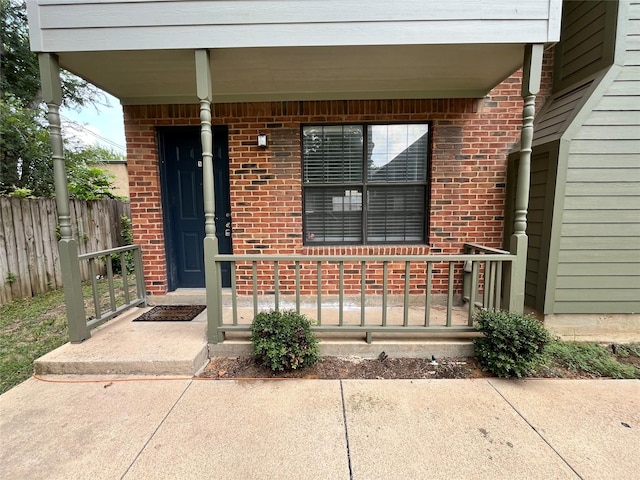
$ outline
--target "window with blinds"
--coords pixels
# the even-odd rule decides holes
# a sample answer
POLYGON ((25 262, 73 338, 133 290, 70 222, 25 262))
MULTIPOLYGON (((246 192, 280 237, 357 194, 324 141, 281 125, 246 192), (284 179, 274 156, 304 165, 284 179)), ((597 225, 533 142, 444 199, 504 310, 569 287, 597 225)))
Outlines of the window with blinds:
POLYGON ((425 243, 426 239, 427 212, 426 203, 429 172, 430 124, 390 124, 386 125, 331 125, 303 126, 302 131, 303 193, 304 211, 303 223, 305 244, 425 243))

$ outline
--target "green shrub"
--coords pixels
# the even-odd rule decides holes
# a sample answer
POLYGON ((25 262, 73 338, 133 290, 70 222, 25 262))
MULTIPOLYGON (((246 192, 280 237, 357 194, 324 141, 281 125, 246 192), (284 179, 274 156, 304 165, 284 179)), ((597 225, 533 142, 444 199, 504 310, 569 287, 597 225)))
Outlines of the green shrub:
MULTIPOLYGON (((618 362, 611 355, 610 351, 599 345, 588 343, 564 342, 560 340, 555 340, 546 346, 545 351, 554 363, 576 373, 597 377, 626 378, 640 378, 640 369, 630 365, 625 365, 618 362)), ((633 344, 628 349, 623 345, 619 345, 616 350, 622 354, 619 356, 629 355, 629 351, 634 352, 633 344)))
POLYGON ((32 199, 37 198, 32 194, 32 190, 28 188, 16 188, 6 196, 13 198, 28 199, 32 199))
MULTIPOLYGON (((132 221, 127 215, 122 215, 120 218, 121 229, 120 234, 123 240, 123 245, 133 245, 133 240, 132 221)), ((133 273, 135 269, 134 253, 131 250, 124 253, 126 269, 129 274, 133 273)), ((112 254, 111 257, 113 271, 116 275, 122 273, 122 267, 121 254, 112 254)))
POLYGON ((544 359, 544 347, 551 339, 549 332, 534 318, 530 316, 499 311, 495 312, 481 311, 477 316, 477 329, 485 335, 474 340, 474 349, 479 362, 484 369, 499 377, 521 377, 534 372, 537 365, 544 359))
POLYGON ((288 370, 302 368, 313 365, 318 360, 318 342, 311 329, 311 322, 304 316, 292 311, 274 312, 260 312, 254 319, 251 330, 252 352, 258 362, 274 371, 288 370))

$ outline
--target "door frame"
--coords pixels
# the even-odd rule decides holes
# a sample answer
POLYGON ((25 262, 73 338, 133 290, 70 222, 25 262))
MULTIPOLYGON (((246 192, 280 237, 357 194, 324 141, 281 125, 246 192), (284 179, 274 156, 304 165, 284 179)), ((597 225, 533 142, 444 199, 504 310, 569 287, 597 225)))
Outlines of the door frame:
MULTIPOLYGON (((159 169, 162 213, 164 242, 165 248, 165 262, 167 278, 167 291, 174 291, 179 288, 176 258, 171 252, 175 252, 175 241, 173 233, 173 220, 169 212, 170 208, 168 195, 169 189, 169 181, 167 171, 167 165, 165 157, 165 138, 170 135, 196 135, 200 137, 200 126, 160 126, 156 128, 156 137, 158 148, 158 163, 159 169)), ((229 163, 228 152, 228 127, 220 125, 212 126, 212 132, 219 130, 221 134, 223 129, 227 138, 227 163, 229 163)), ((233 249, 233 242, 231 237, 230 244, 231 249, 233 249)), ((203 214, 202 219, 203 229, 205 220, 203 214)), ((214 135, 214 142, 213 149, 215 149, 215 132, 214 135)), ((229 204, 230 202, 230 191, 229 193, 229 204)), ((212 160, 215 161, 215 154, 212 160)))

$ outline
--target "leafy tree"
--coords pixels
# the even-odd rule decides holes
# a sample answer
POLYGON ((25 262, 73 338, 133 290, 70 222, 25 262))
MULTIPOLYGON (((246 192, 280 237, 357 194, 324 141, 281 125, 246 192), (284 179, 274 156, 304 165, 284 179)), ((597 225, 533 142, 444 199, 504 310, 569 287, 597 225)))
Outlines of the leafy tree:
MULTIPOLYGON (((23 107, 34 109, 41 106, 42 101, 38 59, 36 54, 31 52, 30 48, 27 24, 26 5, 25 0, 0 0, 0 17, 2 22, 0 55, 2 66, 0 70, 0 90, 5 94, 11 95, 20 101, 23 107)), ((61 79, 63 95, 63 105, 72 108, 78 108, 83 106, 104 104, 105 97, 101 90, 76 76, 64 70, 61 73, 61 79)))
MULTIPOLYGON (((41 109, 33 110, 21 107, 18 100, 10 96, 5 96, 0 103, 0 173, 0 194, 8 194, 17 189, 28 189, 31 195, 38 197, 54 196, 53 166, 48 130, 43 126, 43 114, 41 109)), ((101 147, 91 146, 65 141, 65 151, 70 197, 90 200, 102 198, 115 198, 113 192, 113 176, 99 168, 101 164, 113 160, 123 160, 122 156, 115 152, 101 147)))
POLYGON ((67 161, 69 166, 68 173, 69 180, 68 185, 70 196, 74 198, 89 200, 94 200, 102 198, 117 198, 113 193, 113 181, 115 176, 99 168, 99 163, 105 162, 109 160, 123 159, 116 153, 103 147, 89 146, 84 146, 80 149, 67 148, 67 161))
POLYGON ((30 51, 27 30, 26 3, 12 0, 0 0, 0 14, 2 22, 0 56, 1 54, 2 66, 0 70, 0 87, 3 93, 11 95, 20 101, 23 106, 36 107, 39 102, 40 94, 40 87, 38 63, 36 55, 30 51))
POLYGON ((51 196, 53 188, 53 169, 51 161, 51 148, 49 142, 49 133, 43 126, 43 114, 41 109, 30 109, 22 107, 20 100, 11 95, 5 95, 0 101, 0 156, 0 193, 7 193, 16 188, 28 187, 39 196, 51 196))
MULTIPOLYGON (((46 126, 46 106, 43 104, 37 55, 30 51, 27 24, 25 0, 0 0, 1 39, 0 48, 0 132, 0 194, 8 194, 14 191, 27 192, 34 196, 52 196, 54 192, 52 157, 48 130, 46 126)), ((76 144, 66 142, 65 151, 68 168, 69 190, 72 197, 88 199, 112 197, 113 176, 99 169, 98 165, 104 161, 118 158, 117 154, 103 148, 76 144)), ((63 105, 73 108, 79 108, 86 105, 100 105, 105 103, 105 96, 98 88, 63 70, 61 76, 63 95, 63 105)))

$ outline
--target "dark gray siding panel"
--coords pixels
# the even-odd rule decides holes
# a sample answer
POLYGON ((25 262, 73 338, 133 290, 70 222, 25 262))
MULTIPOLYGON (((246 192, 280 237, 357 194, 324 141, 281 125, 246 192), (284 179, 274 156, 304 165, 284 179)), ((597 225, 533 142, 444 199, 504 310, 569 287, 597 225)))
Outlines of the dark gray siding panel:
MULTIPOLYGON (((551 227, 553 213, 557 162, 558 142, 554 142, 534 148, 531 160, 531 178, 527 224, 528 245, 526 278, 525 283, 525 304, 539 311, 543 311, 545 300, 548 269, 551 227)), ((508 241, 513 229, 513 218, 515 191, 515 186, 517 182, 517 170, 519 162, 519 154, 515 153, 510 156, 507 191, 507 209, 505 213, 505 246, 508 246, 508 241)))
POLYGON ((547 100, 536 121, 533 140, 533 145, 540 145, 558 139, 565 131, 588 96, 594 80, 588 80, 581 84, 555 94, 547 100))
POLYGON ((614 45, 617 10, 617 2, 609 1, 565 1, 563 5, 561 40, 556 47, 556 58, 554 62, 554 91, 560 91, 573 84, 578 84, 589 76, 594 74, 613 63, 614 45))

